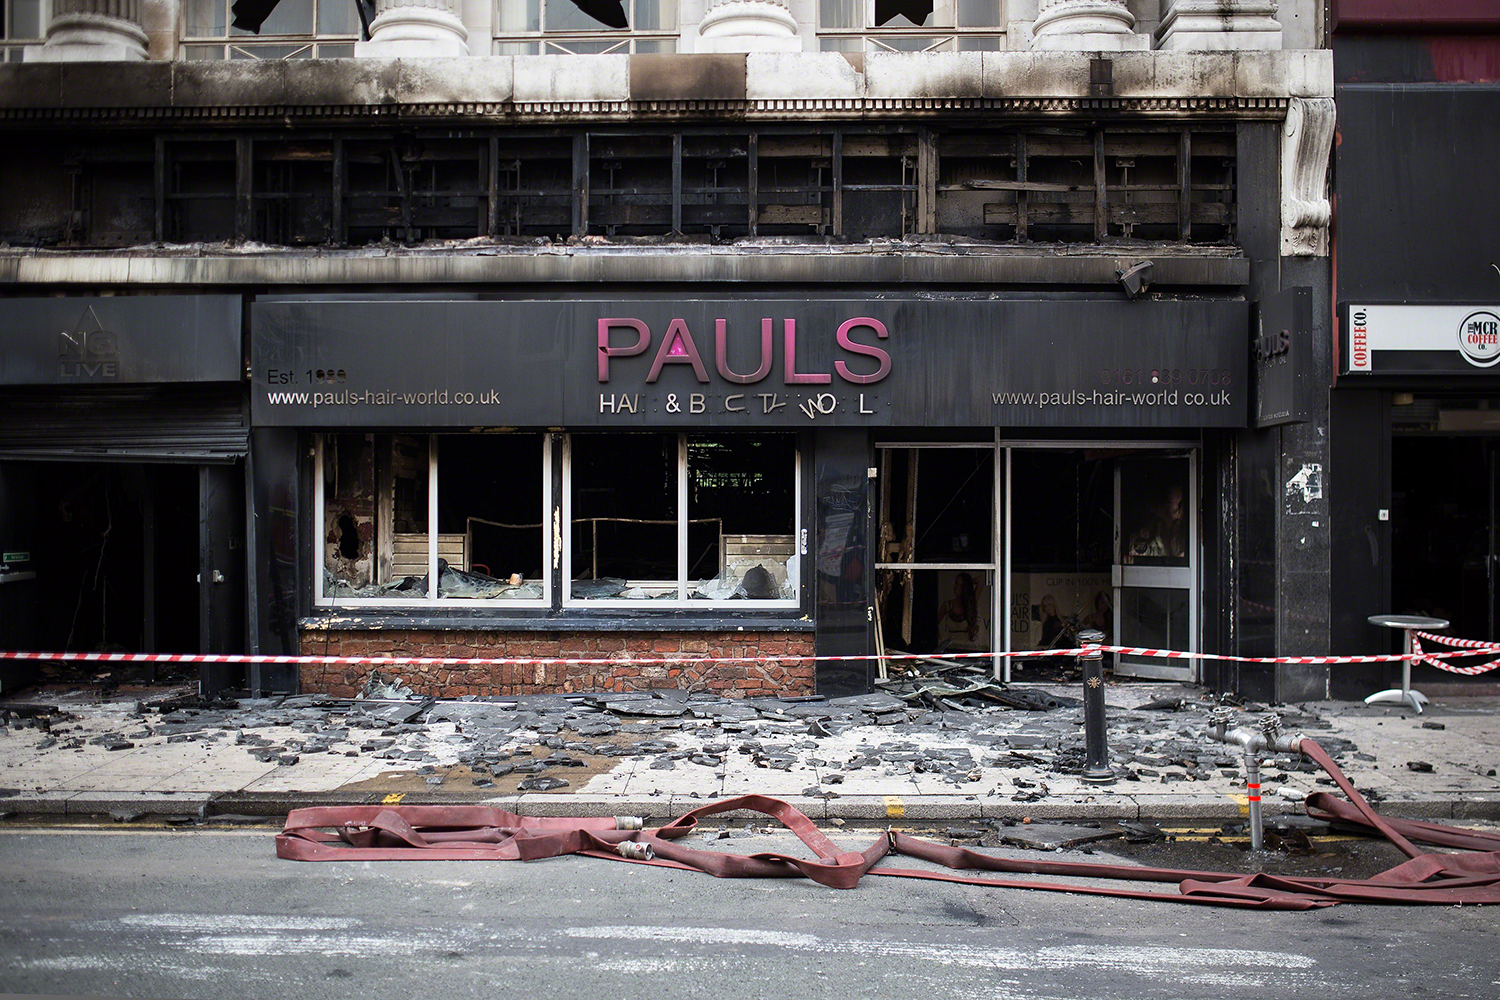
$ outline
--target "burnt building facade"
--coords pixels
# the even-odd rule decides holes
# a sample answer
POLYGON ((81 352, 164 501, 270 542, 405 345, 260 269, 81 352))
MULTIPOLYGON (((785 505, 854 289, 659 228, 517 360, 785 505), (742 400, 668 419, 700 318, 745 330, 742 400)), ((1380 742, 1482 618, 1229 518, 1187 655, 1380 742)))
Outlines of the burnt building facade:
MULTIPOLYGON (((1333 360, 1326 176, 1333 124, 1332 69, 1320 4, 1075 1, 937 5, 922 20, 861 4, 625 4, 626 29, 590 20, 570 4, 379 4, 366 39, 335 10, 283 0, 257 36, 235 31, 221 3, 58 14, 0 70, 1 198, 0 527, 12 647, 606 659, 402 671, 412 686, 447 696, 677 686, 744 695, 868 690, 880 661, 806 659, 894 651, 987 653, 1000 676, 1024 680, 1029 663, 1006 653, 1071 645, 1090 627, 1125 645, 1248 654, 1325 652, 1329 642, 1328 406, 1333 360)), ((1322 697, 1326 668, 1117 658, 1117 673, 1199 680, 1264 699, 1322 697)), ((206 684, 354 693, 364 668, 265 665, 205 672, 206 684)))

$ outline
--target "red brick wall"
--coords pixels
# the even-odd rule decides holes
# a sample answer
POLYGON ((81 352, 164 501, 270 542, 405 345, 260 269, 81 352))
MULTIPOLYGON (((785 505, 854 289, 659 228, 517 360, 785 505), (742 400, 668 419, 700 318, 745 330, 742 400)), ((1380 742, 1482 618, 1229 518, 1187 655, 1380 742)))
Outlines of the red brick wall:
POLYGON ((766 697, 814 694, 813 661, 813 637, 806 633, 624 633, 568 634, 553 632, 503 633, 480 631, 373 631, 305 630, 300 638, 302 654, 335 656, 534 657, 609 658, 610 664, 491 664, 467 666, 431 666, 412 664, 393 666, 303 664, 300 668, 301 692, 351 697, 360 691, 373 668, 389 677, 398 676, 417 693, 440 697, 538 694, 595 691, 627 692, 669 687, 710 692, 727 697, 766 697), (767 662, 704 662, 710 658, 776 656, 767 662), (673 660, 668 664, 632 663, 640 658, 673 660))

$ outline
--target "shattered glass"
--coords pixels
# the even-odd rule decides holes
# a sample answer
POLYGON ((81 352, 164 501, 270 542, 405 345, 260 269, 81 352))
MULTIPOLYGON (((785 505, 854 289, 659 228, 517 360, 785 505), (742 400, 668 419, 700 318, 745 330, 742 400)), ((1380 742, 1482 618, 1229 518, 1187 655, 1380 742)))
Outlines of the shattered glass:
POLYGON ((387 583, 379 584, 356 585, 347 579, 339 577, 325 567, 324 572, 324 595, 328 597, 365 598, 421 598, 426 596, 426 576, 405 576, 387 583))
POLYGON ((462 571, 449 566, 444 560, 439 560, 440 566, 438 596, 452 598, 507 599, 539 599, 545 596, 541 582, 524 582, 517 584, 478 573, 462 571))
POLYGON ((739 599, 752 600, 795 600, 797 596, 797 584, 799 569, 799 558, 795 554, 784 561, 769 559, 733 563, 718 575, 710 579, 695 581, 690 591, 690 598, 718 601, 739 599))

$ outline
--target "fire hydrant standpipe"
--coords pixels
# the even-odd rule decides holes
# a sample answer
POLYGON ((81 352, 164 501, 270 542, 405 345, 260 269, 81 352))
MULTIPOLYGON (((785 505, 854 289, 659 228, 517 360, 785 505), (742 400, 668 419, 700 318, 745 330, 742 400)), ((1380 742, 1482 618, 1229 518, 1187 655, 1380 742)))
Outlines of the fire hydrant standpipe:
POLYGON ((1283 736, 1280 732, 1280 719, 1273 714, 1263 717, 1255 729, 1244 727, 1228 728, 1234 714, 1232 709, 1222 706, 1213 709, 1210 715, 1209 735, 1221 742, 1237 745, 1244 748, 1251 849, 1257 851, 1263 850, 1263 818, 1262 813, 1260 759, 1262 752, 1302 753, 1303 735, 1283 736))

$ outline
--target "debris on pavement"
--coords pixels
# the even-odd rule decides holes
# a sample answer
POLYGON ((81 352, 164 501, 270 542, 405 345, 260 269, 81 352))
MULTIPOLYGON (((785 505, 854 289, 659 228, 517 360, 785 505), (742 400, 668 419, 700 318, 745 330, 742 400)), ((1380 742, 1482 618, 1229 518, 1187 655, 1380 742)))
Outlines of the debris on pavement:
MULTIPOLYGON (((442 701, 415 693, 399 679, 373 670, 357 699, 309 695, 204 702, 183 689, 155 697, 99 702, 96 691, 26 705, 0 703, 0 736, 35 728, 29 751, 39 755, 171 747, 184 753, 231 754, 281 773, 282 785, 336 766, 345 777, 334 785, 350 793, 421 793, 480 797, 561 789, 618 794, 633 771, 632 792, 665 787, 683 794, 766 771, 807 797, 828 801, 900 788, 948 792, 976 802, 1038 804, 1075 791, 1085 760, 1077 699, 1055 688, 1006 686, 993 678, 988 664, 930 658, 897 664, 875 692, 853 696, 732 699, 680 690, 474 697, 442 701), (596 780, 619 772, 613 784, 596 780)), ((1222 700, 1188 686, 1111 686, 1115 697, 1137 707, 1109 707, 1111 762, 1124 782, 1164 785, 1244 781, 1243 759, 1206 740, 1207 707, 1222 700)), ((1266 787, 1296 789, 1290 777, 1313 769, 1297 755, 1281 754, 1263 760, 1266 787)), ((1309 704, 1278 709, 1286 729, 1327 730, 1325 708, 1309 704)), ((1320 734, 1319 740, 1333 755, 1373 762, 1350 741, 1320 734)), ((1121 826, 1125 836, 1160 836, 1121 826)))

